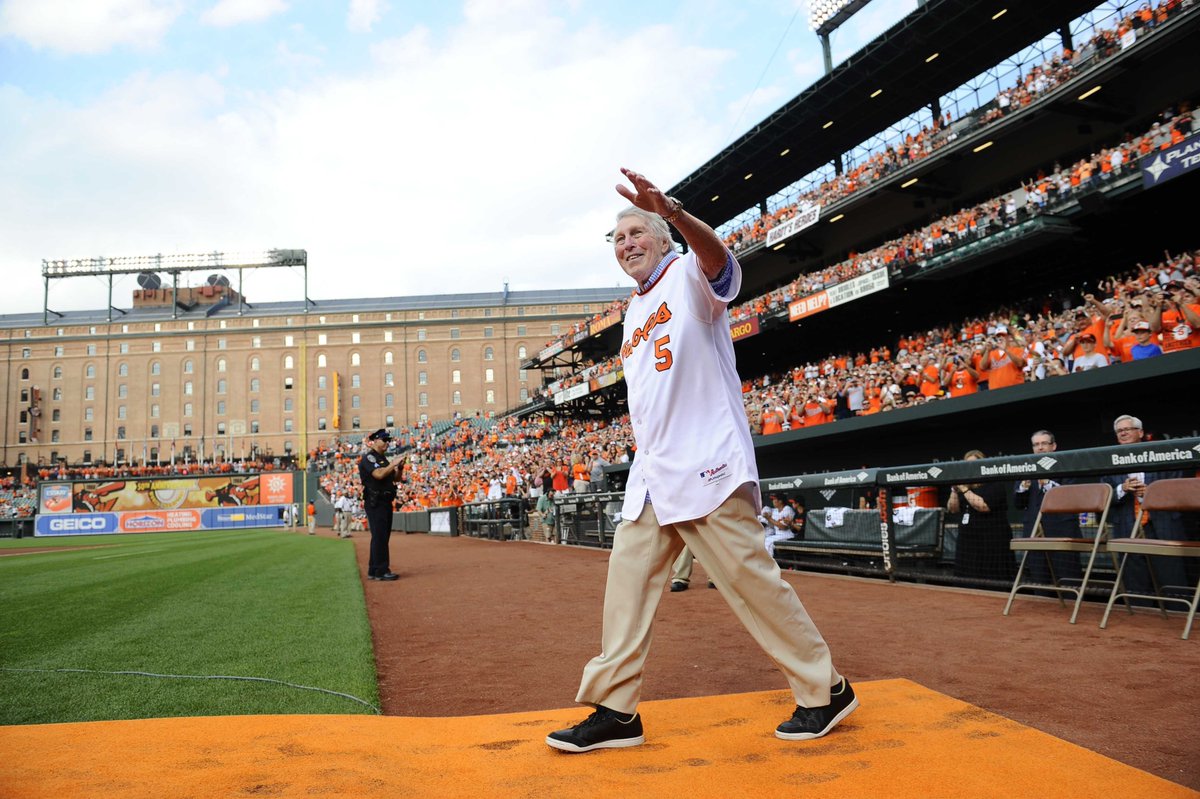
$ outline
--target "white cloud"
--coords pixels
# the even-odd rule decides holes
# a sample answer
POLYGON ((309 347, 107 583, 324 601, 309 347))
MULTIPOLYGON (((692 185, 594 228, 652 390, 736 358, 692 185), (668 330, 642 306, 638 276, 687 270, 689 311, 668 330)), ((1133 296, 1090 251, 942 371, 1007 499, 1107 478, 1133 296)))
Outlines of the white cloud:
MULTIPOLYGON (((714 120, 708 88, 730 56, 727 51, 687 46, 670 27, 611 30, 596 22, 573 27, 547 13, 513 21, 477 0, 465 25, 436 37, 419 28, 375 51, 368 75, 304 82, 303 88, 266 95, 243 95, 212 75, 138 75, 82 107, 65 106, 0 89, 0 118, 22 120, 0 136, 0 182, 13 189, 0 194, 0 240, 18 278, 0 300, 0 309, 28 312, 41 291, 37 267, 41 258, 290 247, 309 249, 309 296, 321 298, 500 290, 506 278, 514 289, 624 284, 603 236, 623 202, 613 189, 623 165, 643 171, 666 188, 706 160, 719 147, 728 119, 714 120)), ((51 290, 51 308, 103 307, 103 288, 86 281, 62 281, 51 290)), ((246 277, 250 301, 298 298, 301 284, 266 273, 246 277)))
POLYGON ((388 6, 385 0, 350 0, 350 5, 347 17, 347 26, 350 31, 363 33, 370 32, 374 24, 381 19, 388 6))
POLYGON ((83 3, 72 0, 7 0, 0 8, 0 35, 20 39, 35 49, 45 49, 67 54, 94 54, 106 52, 117 46, 128 45, 138 48, 154 47, 182 12, 180 0, 89 0, 83 3))
POLYGON ((259 22, 288 9, 287 3, 282 0, 220 0, 217 4, 203 13, 200 18, 203 23, 219 27, 226 27, 253 22, 259 22))

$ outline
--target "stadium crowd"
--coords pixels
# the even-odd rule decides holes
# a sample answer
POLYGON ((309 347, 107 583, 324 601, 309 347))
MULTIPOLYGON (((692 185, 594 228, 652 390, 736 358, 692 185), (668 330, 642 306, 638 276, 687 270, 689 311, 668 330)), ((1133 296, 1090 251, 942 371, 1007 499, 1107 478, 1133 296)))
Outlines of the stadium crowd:
MULTIPOLYGON (((1077 193, 1121 177, 1138 158, 1182 141, 1193 133, 1196 113, 1188 100, 1164 110, 1161 117, 1139 135, 1127 134, 1121 141, 1063 166, 1056 161, 1049 172, 1042 170, 1010 192, 944 216, 932 223, 862 253, 851 253, 847 259, 818 271, 801 274, 785 285, 729 308, 730 316, 734 322, 756 316, 785 314, 790 302, 883 267, 894 270, 923 262, 960 244, 979 240, 1056 208, 1073 199, 1077 193)), ((533 394, 533 398, 546 396, 620 368, 616 355, 601 362, 587 360, 572 373, 559 377, 533 394)), ((628 300, 612 303, 623 312, 628 300)), ((611 307, 596 317, 613 312, 611 307)))
POLYGON ((27 518, 33 515, 36 507, 37 497, 36 485, 27 476, 23 479, 16 476, 11 475, 0 478, 0 519, 27 518))
MULTIPOLYGON (((862 353, 838 353, 744 382, 743 397, 747 423, 754 434, 765 435, 923 404, 1158 356, 1200 346, 1200 251, 1175 254, 1166 253, 1160 262, 1108 277, 1098 283, 1098 294, 1041 298, 926 330, 912 332, 862 353)), ((533 500, 545 491, 602 491, 605 465, 626 462, 635 452, 627 416, 608 421, 559 421, 506 418, 489 425, 463 420, 445 432, 434 434, 431 427, 398 430, 398 443, 413 454, 395 507, 400 511, 509 498, 533 500)), ((320 481, 327 494, 358 496, 356 465, 361 443, 345 441, 312 452, 313 461, 330 467, 320 481)))
POLYGON ((949 112, 916 131, 905 133, 903 139, 886 145, 880 150, 869 154, 864 161, 806 191, 799 193, 774 211, 760 216, 726 235, 725 242, 734 254, 763 242, 771 229, 789 220, 809 206, 826 207, 868 187, 891 174, 928 157, 960 136, 991 124, 1022 109, 1071 78, 1076 71, 1093 61, 1103 60, 1121 51, 1122 39, 1128 32, 1141 36, 1167 21, 1184 7, 1181 0, 1164 0, 1152 8, 1149 3, 1133 8, 1109 27, 1099 28, 1077 53, 1065 48, 1053 53, 1044 64, 1032 68, 1013 86, 1002 90, 988 103, 953 120, 949 112))

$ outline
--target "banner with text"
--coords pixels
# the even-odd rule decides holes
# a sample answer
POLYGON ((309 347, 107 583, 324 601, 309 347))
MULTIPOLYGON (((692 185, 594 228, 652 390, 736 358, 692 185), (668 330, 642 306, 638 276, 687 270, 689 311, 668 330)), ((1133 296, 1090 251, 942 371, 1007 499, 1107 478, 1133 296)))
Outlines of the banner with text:
POLYGON ((130 533, 181 532, 236 528, 278 527, 286 525, 286 505, 263 505, 250 507, 228 507, 199 509, 149 510, 93 513, 43 514, 36 518, 34 533, 36 537, 94 535, 130 533))
POLYGON ((615 310, 593 321, 589 325, 590 333, 594 335, 600 332, 620 323, 622 319, 622 312, 619 310, 615 310))
POLYGON ((1172 470, 1182 471, 1185 477, 1195 476, 1200 469, 1200 439, 1190 438, 1089 449, 908 466, 879 469, 877 478, 879 485, 929 485, 967 483, 992 480, 1035 480, 1058 476, 1086 474, 1107 474, 1111 475, 1172 470))
POLYGON ((264 505, 284 505, 293 503, 293 477, 291 473, 208 475, 195 477, 133 478, 43 484, 40 489, 39 514, 100 513, 130 511, 159 511, 264 505))
POLYGON ((801 207, 793 217, 769 230, 767 234, 766 245, 769 247, 790 237, 813 225, 818 221, 820 214, 820 205, 809 205, 801 207))
POLYGON ((1200 165, 1200 134, 1189 138, 1169 148, 1144 157, 1141 161, 1144 188, 1149 188, 1185 174, 1200 165))
POLYGON ((731 336, 734 342, 756 335, 760 332, 760 323, 758 315, 731 324, 731 336))
POLYGON ((794 321, 888 288, 889 284, 888 269, 884 267, 794 301, 788 305, 789 320, 794 321))

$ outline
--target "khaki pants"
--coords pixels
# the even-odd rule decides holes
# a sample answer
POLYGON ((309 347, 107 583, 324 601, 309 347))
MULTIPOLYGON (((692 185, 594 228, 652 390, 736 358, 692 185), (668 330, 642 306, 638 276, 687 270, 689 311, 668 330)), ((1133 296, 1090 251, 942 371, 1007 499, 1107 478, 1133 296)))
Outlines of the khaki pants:
POLYGON ((765 550, 761 525, 755 518, 750 485, 742 486, 708 517, 660 527, 651 504, 646 504, 637 520, 623 522, 617 529, 609 566, 603 614, 602 653, 586 664, 576 701, 590 705, 602 705, 621 713, 633 713, 639 704, 643 669, 652 635, 652 625, 672 563, 685 545, 700 560, 739 620, 784 674, 798 705, 815 708, 829 704, 830 688, 839 682, 827 645, 792 588, 782 577, 778 566, 765 550))
POLYGON ((685 547, 673 564, 671 568, 671 581, 689 584, 693 569, 694 561, 694 557, 690 549, 685 547))

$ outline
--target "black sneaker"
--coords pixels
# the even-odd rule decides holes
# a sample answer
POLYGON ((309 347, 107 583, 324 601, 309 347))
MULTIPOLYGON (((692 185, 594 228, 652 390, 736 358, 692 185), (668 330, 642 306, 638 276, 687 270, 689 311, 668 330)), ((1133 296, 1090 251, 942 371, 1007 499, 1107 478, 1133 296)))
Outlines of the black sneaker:
POLYGON ((680 592, 685 591, 689 588, 688 583, 678 581, 674 581, 671 583, 670 590, 672 592, 680 592))
POLYGON ((778 726, 775 736, 785 740, 807 740, 822 737, 859 706, 853 690, 849 682, 842 678, 841 683, 831 691, 831 700, 829 705, 815 708, 797 707, 792 717, 778 726))
POLYGON ((596 710, 586 719, 573 727, 553 732, 545 740, 549 746, 567 752, 580 753, 602 748, 620 748, 636 746, 645 742, 640 714, 636 713, 627 720, 622 720, 622 714, 599 705, 596 710))
POLYGON ((369 575, 367 580, 378 581, 394 581, 399 579, 399 575, 394 573, 389 572, 382 575, 369 575))

